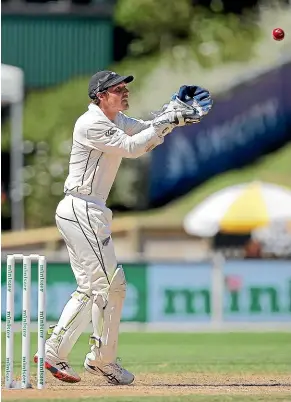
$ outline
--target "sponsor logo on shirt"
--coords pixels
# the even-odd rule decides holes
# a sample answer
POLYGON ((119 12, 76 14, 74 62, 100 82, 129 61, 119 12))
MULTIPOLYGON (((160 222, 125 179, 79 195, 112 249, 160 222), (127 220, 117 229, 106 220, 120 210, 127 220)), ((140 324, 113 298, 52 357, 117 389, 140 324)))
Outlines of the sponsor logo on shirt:
POLYGON ((117 130, 116 128, 112 128, 108 130, 105 134, 106 137, 110 137, 114 135, 116 132, 117 134, 117 130))

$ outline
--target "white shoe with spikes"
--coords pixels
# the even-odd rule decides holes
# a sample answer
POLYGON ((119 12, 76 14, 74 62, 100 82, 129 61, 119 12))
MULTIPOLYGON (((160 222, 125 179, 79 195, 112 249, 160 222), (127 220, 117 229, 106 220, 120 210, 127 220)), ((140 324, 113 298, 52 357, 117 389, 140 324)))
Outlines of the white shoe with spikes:
POLYGON ((85 369, 92 374, 97 375, 102 375, 106 378, 109 383, 116 385, 127 385, 131 384, 134 380, 134 375, 125 369, 117 362, 111 363, 102 363, 101 361, 96 364, 96 361, 94 361, 94 365, 92 365, 92 362, 86 357, 84 364, 85 369))

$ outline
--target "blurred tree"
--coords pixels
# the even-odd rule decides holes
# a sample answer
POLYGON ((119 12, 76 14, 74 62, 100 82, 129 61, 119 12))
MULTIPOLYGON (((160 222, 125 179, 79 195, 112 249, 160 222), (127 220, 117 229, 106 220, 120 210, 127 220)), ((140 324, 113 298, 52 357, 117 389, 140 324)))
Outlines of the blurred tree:
POLYGON ((193 8, 191 4, 191 0, 179 0, 179 2, 171 2, 167 0, 139 0, 137 3, 136 0, 119 0, 115 10, 115 22, 136 35, 141 39, 133 42, 132 51, 137 54, 145 54, 154 51, 163 50, 173 45, 175 38, 187 38, 189 34, 189 27, 193 13, 193 8))
POLYGON ((203 67, 209 67, 232 61, 236 61, 240 62, 249 60, 252 56, 254 47, 260 37, 260 31, 254 20, 253 15, 249 14, 247 18, 243 19, 239 16, 234 14, 221 14, 222 9, 219 6, 219 1, 211 5, 213 10, 208 10, 204 8, 197 7, 189 28, 190 34, 190 40, 193 45, 192 50, 195 57, 203 67))
POLYGON ((129 49, 133 55, 145 55, 172 49, 177 44, 188 41, 191 51, 190 57, 194 56, 205 67, 222 62, 248 60, 252 55, 252 50, 259 36, 257 27, 254 23, 254 19, 251 14, 244 19, 234 14, 223 14, 223 4, 221 0, 212 0, 209 5, 211 9, 193 5, 191 0, 181 0, 177 2, 170 2, 166 0, 141 0, 137 2, 133 0, 119 0, 116 7, 115 16, 116 23, 136 36, 129 49))
MULTIPOLYGON (((229 0, 219 0, 222 6, 223 13, 230 13, 239 14, 243 13, 244 10, 256 7, 260 1, 256 0, 235 0, 237 1, 229 0)), ((217 2, 217 0, 192 0, 192 5, 195 6, 199 5, 207 8, 212 9, 213 3, 217 2)))

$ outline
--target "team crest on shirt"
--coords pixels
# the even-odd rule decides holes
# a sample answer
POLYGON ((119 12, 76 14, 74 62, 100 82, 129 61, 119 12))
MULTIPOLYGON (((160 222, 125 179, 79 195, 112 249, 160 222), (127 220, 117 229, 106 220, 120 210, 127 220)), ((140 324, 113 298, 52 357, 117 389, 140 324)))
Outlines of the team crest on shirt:
POLYGON ((116 128, 112 128, 108 130, 105 134, 106 137, 110 137, 114 135, 117 131, 117 130, 116 128))

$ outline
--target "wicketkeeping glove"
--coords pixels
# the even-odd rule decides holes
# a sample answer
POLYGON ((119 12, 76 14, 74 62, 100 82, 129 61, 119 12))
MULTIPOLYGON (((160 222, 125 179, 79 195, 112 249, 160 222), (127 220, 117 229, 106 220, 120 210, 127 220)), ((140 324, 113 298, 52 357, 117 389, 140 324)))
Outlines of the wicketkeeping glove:
POLYGON ((181 107, 185 104, 195 109, 200 117, 202 117, 209 113, 211 109, 213 104, 213 100, 211 98, 210 92, 206 89, 202 88, 198 86, 190 86, 184 85, 179 88, 178 93, 175 93, 172 97, 171 102, 177 103, 181 107))
POLYGON ((209 91, 203 88, 196 86, 190 86, 182 85, 178 92, 173 95, 169 104, 164 105, 161 111, 154 113, 155 117, 152 123, 155 128, 158 128, 158 135, 164 136, 173 130, 174 127, 188 125, 195 123, 199 123, 204 116, 209 112, 212 107, 213 102, 210 95, 209 91))
POLYGON ((157 130, 158 136, 162 137, 166 135, 172 131, 175 127, 180 126, 191 124, 195 122, 199 122, 200 118, 192 107, 188 108, 184 107, 177 110, 166 110, 158 115, 152 120, 152 124, 157 130))

